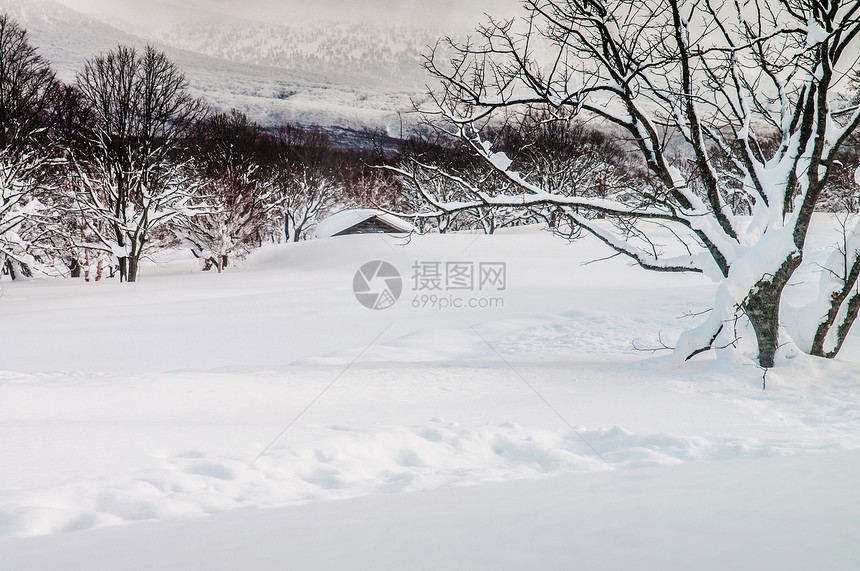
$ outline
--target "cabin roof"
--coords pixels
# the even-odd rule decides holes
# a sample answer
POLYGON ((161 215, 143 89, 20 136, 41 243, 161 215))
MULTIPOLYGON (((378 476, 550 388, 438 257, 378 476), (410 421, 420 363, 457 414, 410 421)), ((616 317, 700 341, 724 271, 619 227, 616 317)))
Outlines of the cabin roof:
POLYGON ((342 211, 331 216, 319 223, 314 234, 318 238, 331 237, 347 233, 351 229, 356 227, 370 220, 375 219, 384 226, 390 227, 392 232, 396 233, 400 232, 407 233, 414 231, 414 226, 408 222, 396 216, 373 209, 357 209, 342 211))

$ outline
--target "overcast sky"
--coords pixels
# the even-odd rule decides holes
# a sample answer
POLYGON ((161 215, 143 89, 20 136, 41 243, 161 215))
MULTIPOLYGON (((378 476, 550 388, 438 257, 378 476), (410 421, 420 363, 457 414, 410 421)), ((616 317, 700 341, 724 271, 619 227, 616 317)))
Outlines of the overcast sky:
POLYGON ((234 0, 57 0, 62 3, 93 15, 103 15, 130 20, 141 26, 163 25, 172 19, 192 17, 196 14, 203 18, 218 13, 271 22, 289 23, 296 20, 313 19, 361 20, 382 20, 423 26, 471 29, 481 20, 483 12, 498 13, 505 12, 509 14, 518 4, 518 0, 243 0, 238 2, 234 0))

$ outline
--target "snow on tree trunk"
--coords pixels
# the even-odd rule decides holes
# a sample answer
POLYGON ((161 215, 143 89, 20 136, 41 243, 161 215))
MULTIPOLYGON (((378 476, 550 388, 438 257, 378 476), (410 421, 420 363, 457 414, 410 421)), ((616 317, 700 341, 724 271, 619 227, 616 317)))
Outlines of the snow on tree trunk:
POLYGON ((857 287, 860 276, 860 219, 852 230, 847 229, 847 220, 842 222, 842 239, 821 269, 821 274, 818 299, 803 310, 816 320, 813 326, 814 333, 809 351, 813 355, 830 358, 835 357, 841 348, 849 331, 860 311, 860 292, 857 287))

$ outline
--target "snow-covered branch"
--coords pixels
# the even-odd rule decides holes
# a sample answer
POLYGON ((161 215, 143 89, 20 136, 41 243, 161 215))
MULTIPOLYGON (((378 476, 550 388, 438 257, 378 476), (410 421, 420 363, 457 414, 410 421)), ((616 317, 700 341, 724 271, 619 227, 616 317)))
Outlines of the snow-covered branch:
POLYGON ((835 105, 844 74, 836 72, 853 64, 847 55, 857 48, 860 25, 858 1, 837 1, 824 6, 815 0, 791 0, 752 10, 743 1, 730 4, 687 0, 582 2, 526 0, 522 21, 488 21, 475 39, 463 44, 448 41, 447 50, 454 53, 448 65, 432 53, 426 67, 443 85, 434 95, 433 119, 448 133, 459 137, 497 176, 478 182, 425 163, 412 166, 446 179, 461 189, 463 197, 453 202, 434 195, 429 184, 420 187, 432 215, 472 208, 550 204, 572 211, 572 219, 613 249, 654 270, 717 270, 733 294, 721 302, 705 332, 681 348, 692 353, 713 344, 728 320, 741 313, 754 325, 763 367, 772 366, 779 341, 779 302, 782 291, 801 260, 809 226, 844 141, 860 126, 860 110, 835 105), (525 116, 538 108, 556 121, 579 117, 624 130, 652 184, 631 184, 617 195, 597 197, 570 194, 549 188, 485 134, 494 122, 525 116), (592 222, 595 215, 629 220, 648 243, 646 223, 658 221, 679 238, 692 235, 700 250, 680 258, 633 247, 623 232, 592 222), (739 222, 738 214, 751 215, 750 221, 739 222))

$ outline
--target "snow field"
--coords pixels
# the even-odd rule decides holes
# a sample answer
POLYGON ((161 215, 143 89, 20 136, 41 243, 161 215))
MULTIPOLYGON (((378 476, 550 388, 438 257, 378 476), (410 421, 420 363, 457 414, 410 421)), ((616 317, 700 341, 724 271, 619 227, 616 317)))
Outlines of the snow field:
POLYGON ((334 568, 358 556, 376 568, 523 568, 528 562, 559 570, 581 560, 599 569, 635 561, 658 568, 690 563, 695 551, 717 553, 720 540, 739 546, 736 553, 716 556, 712 568, 752 568, 776 557, 772 541, 779 531, 799 564, 833 570, 858 557, 850 532, 856 528, 856 497, 830 469, 855 465, 860 439, 860 367, 855 362, 857 335, 849 339, 844 358, 832 363, 800 356, 770 372, 763 392, 762 371, 743 358, 719 361, 706 354, 687 364, 632 348, 670 344, 712 297, 715 286, 700 276, 668 276, 643 272, 618 259, 583 265, 606 254, 590 239, 568 244, 543 232, 526 229, 498 235, 417 236, 408 241, 376 236, 344 237, 262 249, 239 268, 221 275, 198 273, 194 260, 178 252, 145 267, 141 282, 133 285, 40 279, 24 283, 2 282, 3 369, 0 373, 0 458, 0 550, 41 569, 69 558, 71 569, 136 568, 123 559, 151 540, 166 546, 135 560, 138 567, 222 568, 237 557, 251 568, 282 568, 285 560, 303 568, 334 568), (504 308, 442 311, 411 306, 410 267, 425 260, 507 263, 504 308), (362 263, 376 258, 394 263, 404 277, 404 295, 391 310, 367 311, 352 296, 352 276, 362 263), (400 530, 397 540, 375 555, 366 551, 382 530, 400 530), (202 554, 201 537, 211 544, 232 545, 238 553, 202 554), (76 551, 89 543, 126 545, 126 551, 76 551), (280 543, 271 535, 309 522, 307 530, 280 543), (804 499, 798 513, 796 493, 813 489, 820 502, 804 499), (256 540, 236 530, 244 525, 260 526, 256 540), (505 504, 490 503, 510 491, 521 495, 505 504), (760 542, 751 525, 768 525, 760 542), (455 517, 434 504, 457 505, 455 517), (182 549, 166 537, 185 537, 182 549))

